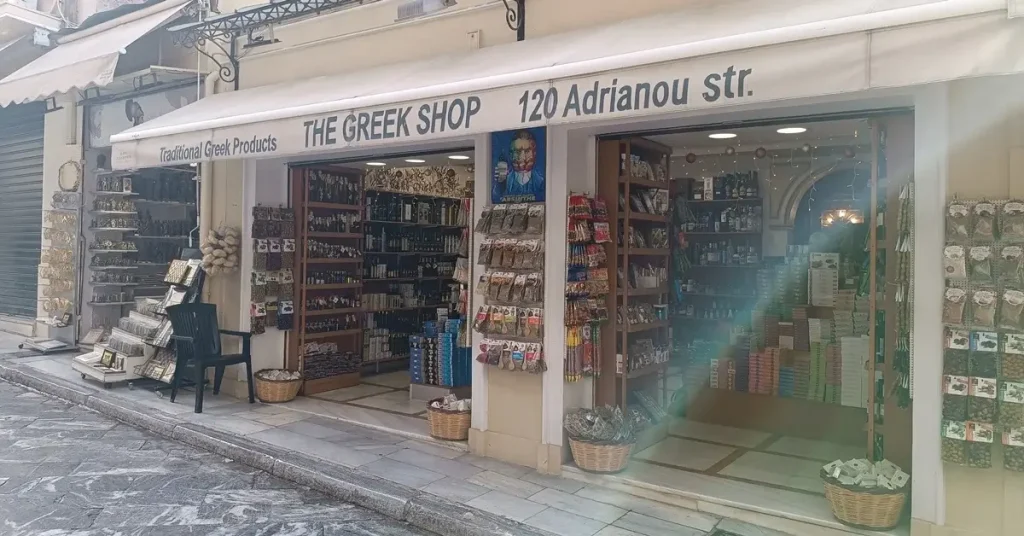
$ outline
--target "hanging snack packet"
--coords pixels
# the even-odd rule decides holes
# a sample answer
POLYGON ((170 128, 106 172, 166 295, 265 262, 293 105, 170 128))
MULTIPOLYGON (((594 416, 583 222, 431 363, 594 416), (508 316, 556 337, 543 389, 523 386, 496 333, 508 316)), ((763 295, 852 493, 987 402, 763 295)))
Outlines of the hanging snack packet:
POLYGON ((1002 240, 1013 241, 1024 241, 1024 202, 1018 201, 1011 201, 1004 204, 1001 208, 999 217, 1000 237, 1002 240))
POLYGON ((492 207, 487 233, 491 235, 499 235, 502 231, 503 226, 507 212, 507 205, 496 205, 492 207))
POLYGON ((527 217, 526 233, 530 235, 538 235, 543 234, 545 227, 545 206, 542 204, 532 204, 534 205, 529 205, 527 217))
POLYGON ((1024 277, 1022 277, 1024 270, 1024 249, 1020 246, 1006 246, 1001 249, 998 261, 998 273, 1000 280, 1009 283, 1021 284, 1024 283, 1024 277))
POLYGON ((966 267, 965 248, 959 245, 951 245, 944 248, 943 260, 945 277, 950 278, 962 279, 967 277, 966 267))
POLYGON ((528 215, 529 205, 525 204, 517 204, 511 206, 510 211, 511 221, 509 225, 509 234, 518 236, 527 232, 528 224, 528 215))
POLYGON ((482 210, 480 219, 477 222, 474 231, 478 233, 488 233, 490 229, 490 222, 492 214, 492 207, 486 207, 482 210))
POLYGON ((1016 290, 1009 289, 1004 291, 1002 296, 999 327, 1019 331, 1024 331, 1024 314, 1024 292, 1016 290))
POLYGON ((473 327, 475 331, 482 333, 486 333, 488 328, 487 324, 490 318, 490 307, 486 305, 481 305, 474 319, 473 327))
POLYGON ((987 290, 979 290, 974 292, 972 296, 973 306, 973 320, 972 322, 973 326, 991 328, 995 326, 996 301, 996 295, 993 291, 987 290))
POLYGON ((526 274, 518 274, 514 276, 513 283, 510 290, 510 294, 503 299, 508 302, 512 302, 519 303, 524 301, 524 294, 526 290, 527 276, 526 274))
POLYGON ((987 282, 991 281, 993 277, 992 264, 992 248, 989 246, 975 246, 970 248, 970 270, 969 270, 971 282, 987 282))
POLYGON ((945 292, 945 296, 943 308, 943 322, 947 324, 962 325, 964 322, 964 313, 966 305, 966 291, 959 288, 947 288, 945 292))
POLYGON ((976 204, 974 208, 974 217, 972 238, 975 240, 994 240, 994 235, 996 223, 996 206, 992 203, 985 202, 976 204))
POLYGON ((951 203, 947 209, 946 222, 946 234, 947 240, 955 242, 965 242, 970 239, 969 228, 970 223, 969 216, 970 212, 968 206, 962 203, 951 203))
POLYGON ((518 307, 504 307, 502 311, 502 315, 501 333, 504 335, 517 335, 517 325, 519 320, 518 315, 518 307))
POLYGON ((594 201, 593 220, 597 222, 608 222, 609 215, 608 214, 607 205, 603 198, 598 197, 594 201))
POLYGON ((488 238, 480 241, 480 244, 478 250, 478 265, 487 266, 491 263, 491 259, 493 254, 493 249, 494 241, 488 238))

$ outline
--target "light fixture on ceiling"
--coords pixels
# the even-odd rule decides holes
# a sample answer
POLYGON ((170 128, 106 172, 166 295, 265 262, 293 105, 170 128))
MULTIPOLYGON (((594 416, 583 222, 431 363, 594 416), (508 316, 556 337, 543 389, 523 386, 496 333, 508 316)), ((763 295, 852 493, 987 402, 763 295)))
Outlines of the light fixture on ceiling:
POLYGON ((734 133, 721 132, 723 133, 714 133, 709 135, 709 138, 714 139, 731 139, 736 137, 737 135, 734 133))
POLYGON ((366 162, 366 166, 381 167, 386 166, 387 164, 383 162, 366 162))
POLYGON ((800 127, 786 127, 782 128, 778 128, 776 132, 780 134, 798 134, 806 132, 808 128, 800 127))
POLYGON ((841 209, 835 209, 825 210, 821 216, 821 225, 824 227, 830 227, 837 224, 859 224, 864 221, 862 211, 858 209, 841 209))
POLYGON ((451 155, 447 157, 452 160, 459 160, 461 161, 470 159, 470 157, 465 155, 451 155))
POLYGON ((423 159, 415 158, 408 158, 410 159, 405 159, 405 162, 415 164, 421 164, 427 162, 423 159))

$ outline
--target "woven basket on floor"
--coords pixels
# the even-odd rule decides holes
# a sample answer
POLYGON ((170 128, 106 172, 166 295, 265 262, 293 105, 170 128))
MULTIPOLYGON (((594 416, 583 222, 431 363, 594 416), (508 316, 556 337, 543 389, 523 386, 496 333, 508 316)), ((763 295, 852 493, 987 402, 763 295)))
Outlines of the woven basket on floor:
POLYGON ((576 465, 582 470, 595 473, 618 473, 626 468, 634 444, 599 444, 575 440, 570 438, 570 446, 576 465))
POLYGON ((839 521, 849 526, 865 529, 891 529, 899 524, 906 500, 906 490, 894 491, 882 489, 857 490, 844 487, 835 480, 822 475, 826 499, 830 502, 832 512, 839 521))
POLYGON ((444 399, 438 398, 427 403, 428 411, 427 416, 430 429, 430 435, 436 439, 456 441, 464 441, 468 439, 469 430, 471 423, 471 411, 448 410, 435 408, 431 405, 436 401, 441 402, 444 399))
POLYGON ((254 373, 254 381, 255 393, 259 400, 265 403, 278 403, 287 402, 295 399, 302 385, 302 379, 286 380, 273 380, 265 378, 265 374, 277 369, 264 369, 254 373))

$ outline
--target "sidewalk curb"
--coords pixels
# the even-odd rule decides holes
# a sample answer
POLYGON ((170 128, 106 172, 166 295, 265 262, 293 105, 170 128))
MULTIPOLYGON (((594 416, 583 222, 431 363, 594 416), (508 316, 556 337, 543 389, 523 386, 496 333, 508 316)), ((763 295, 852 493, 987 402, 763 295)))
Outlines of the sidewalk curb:
POLYGON ((209 451, 276 476, 311 488, 343 501, 363 507, 427 531, 446 536, 553 536, 547 532, 368 474, 299 453, 295 453, 243 437, 227 434, 195 424, 168 417, 149 415, 131 408, 115 397, 104 397, 101 391, 90 392, 56 378, 48 378, 15 364, 0 362, 0 378, 90 409, 114 419, 203 450, 209 451))

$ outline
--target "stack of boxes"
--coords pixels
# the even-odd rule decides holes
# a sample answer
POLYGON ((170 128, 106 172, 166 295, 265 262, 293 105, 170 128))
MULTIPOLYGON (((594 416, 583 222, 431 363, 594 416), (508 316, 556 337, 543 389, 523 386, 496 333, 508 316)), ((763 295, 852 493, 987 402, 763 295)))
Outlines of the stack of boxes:
POLYGON ((793 348, 794 350, 806 352, 810 350, 809 325, 808 311, 806 307, 795 307, 793 311, 793 335, 794 339, 793 348))
POLYGON ((778 348, 770 347, 758 352, 752 352, 749 357, 749 377, 748 386, 749 392, 766 395, 778 395, 778 385, 780 353, 778 348))
POLYGON ((734 377, 733 381, 734 389, 738 391, 747 391, 749 384, 749 355, 752 349, 752 344, 753 336, 749 334, 742 334, 737 336, 732 349, 732 356, 734 363, 734 377))
POLYGON ((809 382, 808 399, 820 401, 824 401, 827 381, 826 375, 826 343, 816 342, 810 344, 811 349, 809 353, 809 382))
POLYGON ((793 367, 795 375, 793 395, 795 398, 812 399, 811 394, 813 383, 813 370, 812 357, 811 353, 802 351, 795 351, 793 354, 793 367))
POLYGON ((452 319, 453 320, 432 321, 424 322, 424 334, 410 337, 410 379, 412 383, 445 387, 459 387, 471 385, 471 348, 458 346, 458 339, 463 328, 462 320, 452 319), (439 327, 445 331, 439 332, 439 327))
POLYGON ((778 323, 779 329, 779 338, 774 342, 773 346, 777 346, 781 349, 786 350, 793 350, 794 348, 795 336, 794 335, 795 331, 793 322, 787 322, 783 321, 778 323))
POLYGON ((788 351, 783 351, 780 355, 778 374, 778 396, 787 398, 791 398, 794 396, 796 377, 794 366, 794 352, 788 351))
POLYGON ((834 307, 839 290, 839 267, 840 255, 836 253, 810 253, 809 285, 810 304, 814 306, 827 307, 834 307))
POLYGON ((840 338, 841 364, 841 384, 840 403, 845 406, 862 407, 867 407, 868 381, 866 367, 869 350, 869 341, 867 336, 854 336, 840 338))
POLYGON ((840 344, 830 343, 825 346, 825 392, 824 401, 828 403, 837 404, 841 403, 842 361, 840 344))

